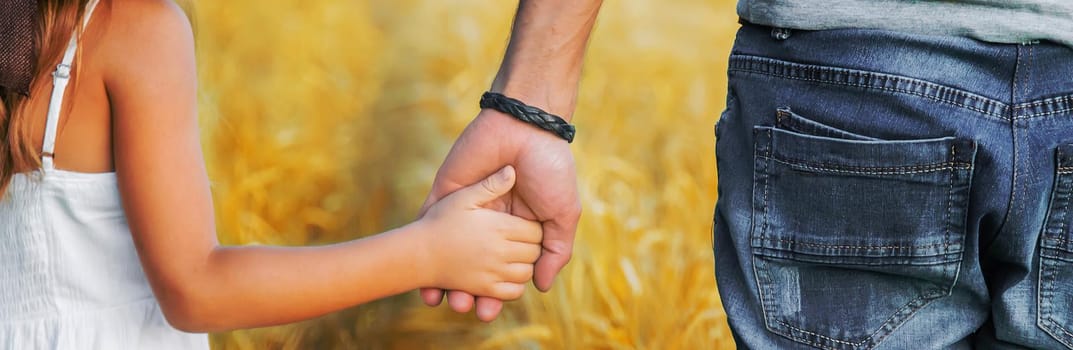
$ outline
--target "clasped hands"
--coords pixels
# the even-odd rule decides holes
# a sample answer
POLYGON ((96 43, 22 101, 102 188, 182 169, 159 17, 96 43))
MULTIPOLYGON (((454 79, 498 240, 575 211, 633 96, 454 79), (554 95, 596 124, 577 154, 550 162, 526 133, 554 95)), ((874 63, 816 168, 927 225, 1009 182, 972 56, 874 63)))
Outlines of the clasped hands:
MULTIPOLYGON (((574 237, 581 210, 577 189, 575 162, 568 143, 555 135, 541 130, 497 111, 485 109, 468 125, 456 141, 436 175, 432 188, 420 212, 423 217, 432 205, 459 189, 479 182, 509 165, 513 166, 515 177, 513 187, 508 193, 483 204, 484 208, 492 209, 539 223, 543 233, 539 258, 532 264, 534 285, 541 291, 549 291, 555 277, 571 258, 574 237)), ((458 312, 467 312, 476 306, 476 315, 481 321, 490 322, 498 316, 503 306, 503 300, 472 294, 459 290, 444 290, 436 288, 421 288, 421 297, 428 306, 438 306, 446 295, 450 308, 458 312)), ((467 273, 467 271, 456 271, 452 273, 467 273)))

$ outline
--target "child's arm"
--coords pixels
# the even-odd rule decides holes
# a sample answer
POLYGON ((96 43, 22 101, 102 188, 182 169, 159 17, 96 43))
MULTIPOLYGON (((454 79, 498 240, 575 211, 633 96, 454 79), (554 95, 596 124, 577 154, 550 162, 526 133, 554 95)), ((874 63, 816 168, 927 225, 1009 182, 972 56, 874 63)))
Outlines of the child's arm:
POLYGON ((302 320, 420 287, 455 289, 507 299, 519 298, 532 273, 532 262, 540 255, 540 224, 478 207, 510 190, 516 176, 509 166, 483 182, 453 194, 418 222, 366 239, 320 247, 222 247, 217 243, 210 192, 199 142, 196 121, 196 74, 191 29, 182 12, 167 0, 111 1, 111 14, 98 57, 106 57, 104 79, 112 111, 116 168, 124 206, 144 270, 170 324, 185 331, 212 331, 279 324, 302 320))
POLYGON ((144 265, 169 321, 178 328, 189 331, 211 331, 271 325, 297 321, 425 286, 437 286, 510 300, 519 298, 532 274, 532 263, 539 256, 540 228, 537 224, 478 206, 509 191, 513 183, 513 170, 508 167, 479 184, 468 187, 445 199, 453 202, 435 206, 425 218, 404 227, 360 240, 320 247, 239 247, 199 246, 197 236, 206 236, 210 233, 183 230, 181 225, 170 226, 149 222, 154 219, 183 220, 178 211, 164 209, 164 199, 155 191, 133 190, 144 181, 123 179, 127 203, 145 200, 157 203, 135 204, 138 209, 128 210, 144 265))

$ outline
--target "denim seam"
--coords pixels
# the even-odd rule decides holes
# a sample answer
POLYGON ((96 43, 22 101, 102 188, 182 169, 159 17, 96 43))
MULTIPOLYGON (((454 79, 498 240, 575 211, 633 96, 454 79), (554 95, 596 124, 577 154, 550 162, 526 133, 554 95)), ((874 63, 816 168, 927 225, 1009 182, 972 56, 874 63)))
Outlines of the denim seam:
MULTIPOLYGON (((1015 58, 1015 62, 1013 74, 1011 81, 1010 100, 1011 104, 1016 101, 1016 97, 1018 93, 1018 74, 1022 66, 1021 62, 1022 58, 1022 54, 1019 46, 1016 50, 1015 58)), ((1015 106, 1011 112, 1010 120, 1015 119, 1016 108, 1015 106)))
MULTIPOLYGON (((1053 259, 1042 255, 1042 251, 1059 251, 1064 249, 1046 246, 1046 241, 1053 240, 1061 242, 1066 240, 1059 235, 1066 230, 1065 216, 1069 215, 1068 211, 1070 200, 1071 185, 1065 175, 1070 168, 1066 164, 1062 150, 1060 146, 1056 151, 1057 165, 1056 169, 1055 186, 1047 216, 1042 233, 1040 245, 1041 253, 1039 264, 1039 280, 1037 300, 1038 316, 1036 325, 1057 341, 1068 347, 1073 349, 1073 333, 1066 329, 1053 318, 1052 306, 1049 302, 1053 297, 1056 274, 1053 266, 1048 266, 1047 262, 1053 259), (1063 216, 1059 218, 1053 217, 1059 213, 1063 216), (1059 204, 1055 209, 1054 204, 1059 204)), ((1066 243, 1057 243, 1061 246, 1066 243)))
MULTIPOLYGON (((948 251, 951 233, 951 229, 950 212, 954 206, 952 205, 953 199, 953 185, 956 176, 956 172, 954 169, 950 169, 950 178, 948 181, 948 187, 947 200, 946 200, 943 220, 945 228, 944 242, 947 244, 944 249, 944 252, 950 253, 948 251)), ((956 162, 956 144, 951 144, 951 162, 956 162)))
POLYGON ((1067 243, 1071 241, 1069 240, 1058 237, 1045 237, 1045 240, 1052 240, 1057 241, 1060 243, 1067 243))
POLYGON ((946 162, 915 166, 893 167, 869 167, 847 166, 808 162, 795 159, 771 157, 774 161, 788 166, 812 170, 826 171, 851 174, 874 175, 902 175, 937 172, 947 170, 966 169, 970 169, 970 166, 964 163, 954 162, 946 162))
POLYGON ((763 285, 761 283, 761 278, 766 281, 770 282, 772 279, 768 271, 757 266, 758 256, 754 254, 752 256, 753 268, 760 299, 760 307, 761 307, 764 319, 764 327, 770 332, 777 334, 782 334, 775 329, 770 322, 773 320, 777 323, 781 322, 775 314, 773 310, 768 310, 768 305, 775 302, 772 300, 768 300, 769 295, 773 294, 773 292, 769 290, 763 285))
MULTIPOLYGON (((765 320, 764 324, 768 331, 784 336, 794 341, 823 349, 837 350, 849 347, 855 349, 872 348, 889 336, 917 312, 950 290, 941 288, 926 290, 897 309, 869 335, 857 342, 852 342, 833 338, 798 327, 788 322, 768 309, 768 304, 775 302, 769 299, 772 292, 768 286, 772 278, 767 270, 758 266, 759 256, 755 251, 752 255, 754 274, 765 320)), ((774 163, 786 164, 792 167, 808 167, 808 165, 787 163, 775 155, 772 130, 765 130, 767 138, 763 150, 758 148, 754 149, 754 157, 765 169, 753 169, 765 173, 754 181, 754 186, 763 187, 754 189, 754 197, 762 202, 759 206, 753 206, 762 211, 758 238, 760 242, 768 241, 781 242, 834 249, 872 249, 907 250, 934 247, 943 247, 942 251, 948 253, 950 249, 950 240, 949 213, 943 214, 947 223, 946 235, 942 243, 913 246, 870 246, 832 245, 800 242, 774 237, 768 237, 769 221, 770 179, 767 175, 774 167, 774 163)), ((958 169, 971 169, 971 164, 956 161, 956 144, 952 144, 946 161, 939 163, 894 167, 868 167, 822 164, 813 164, 820 166, 819 170, 862 173, 867 173, 858 170, 886 171, 903 174, 918 172, 932 172, 949 170, 952 177, 956 177, 959 173, 958 169), (838 168, 839 169, 822 169, 823 166, 838 168)), ((944 262, 944 275, 948 275, 952 264, 960 264, 960 259, 956 261, 944 262)), ((952 200, 953 180, 948 185, 947 207, 952 200)), ((776 119, 785 116, 777 114, 776 119)), ((798 161, 807 164, 811 162, 798 161)))
MULTIPOLYGON (((1063 97, 1052 98, 1020 104, 1014 106, 1014 111, 1047 105, 1061 105, 1070 102, 1073 96, 1061 96, 1063 97)), ((1015 113, 1015 120, 1036 118, 1056 114, 1073 111, 1073 107, 1067 107, 1053 111, 1041 112, 1025 115, 1018 115, 1015 113)), ((1029 61, 1025 63, 1025 67, 1028 73, 1024 75, 1026 83, 1024 89, 1023 95, 1028 96, 1028 86, 1027 82, 1032 73, 1032 63, 1029 61)), ((1035 53, 1034 46, 1027 46, 1029 58, 1035 58, 1035 53)))
MULTIPOLYGON (((914 314, 925 307, 933 301, 945 295, 949 295, 952 291, 957 282, 957 273, 953 273, 954 277, 951 285, 944 290, 940 287, 939 291, 941 294, 932 296, 926 292, 905 304, 905 305, 897 310, 886 320, 882 324, 869 338, 874 340, 874 344, 878 344, 893 333, 896 328, 903 324, 914 314), (903 312, 907 313, 900 318, 897 326, 890 329, 883 333, 884 330, 897 320, 903 312), (920 305, 914 308, 912 306, 917 302, 922 302, 920 305)), ((948 191, 947 195, 946 208, 943 221, 946 227, 946 233, 944 237, 944 253, 949 254, 951 230, 952 221, 950 219, 950 212, 953 208, 954 194, 954 183, 958 174, 954 168, 950 168, 950 178, 948 182, 948 191)), ((953 267, 960 267, 962 259, 943 263, 945 275, 950 275, 949 270, 953 267)), ((956 144, 951 144, 950 163, 956 163, 956 144)), ((971 164, 969 164, 969 169, 971 169, 971 164)))
MULTIPOLYGON (((772 333, 779 333, 772 329, 770 324, 768 323, 770 319, 776 319, 775 315, 770 313, 766 306, 769 302, 766 298, 770 294, 761 283, 761 273, 765 278, 770 279, 766 271, 757 267, 757 256, 752 254, 753 271, 760 299, 760 305, 763 315, 765 328, 772 333)), ((760 228, 760 240, 765 239, 767 220, 767 212, 768 181, 766 173, 763 179, 763 196, 761 201, 762 221, 760 228)), ((762 153, 754 141, 754 192, 757 191, 756 174, 759 173, 756 168, 755 160, 764 160, 762 153)), ((764 149, 769 151, 771 140, 771 131, 767 130, 768 137, 766 141, 770 144, 764 149)), ((756 219, 754 214, 753 225, 750 230, 755 230, 756 219)), ((765 174, 769 166, 769 164, 765 166, 765 174)), ((756 200, 755 192, 752 200, 756 200)), ((756 233, 752 231, 751 235, 756 233)))
POLYGON ((795 129, 802 133, 815 135, 816 134, 828 134, 825 132, 820 131, 816 125, 798 122, 792 118, 787 111, 780 109, 776 110, 776 125, 781 125, 791 129, 795 129))
POLYGON ((1047 104, 1053 104, 1060 103, 1073 102, 1073 94, 1068 96, 1062 96, 1022 103, 1016 105, 1015 108, 1025 108, 1036 107, 1047 104))
MULTIPOLYGON (((797 327, 781 320, 775 320, 780 324, 788 328, 832 342, 848 345, 857 348, 871 340, 875 346, 891 334, 893 330, 883 332, 886 327, 897 319, 904 312, 911 309, 915 309, 902 318, 902 323, 910 318, 910 316, 929 304, 933 300, 940 296, 930 296, 926 292, 916 298, 914 298, 898 309, 890 316, 880 324, 877 330, 866 338, 856 343, 832 338, 797 327), (912 305, 922 301, 925 302, 917 307, 912 307, 912 305)), ((816 342, 798 337, 794 337, 795 340, 802 341, 810 345, 826 349, 834 349, 833 347, 825 346, 816 342)), ((960 264, 960 260, 956 263, 960 264)))
MULTIPOLYGON (((765 298, 771 293, 761 285, 761 276, 768 280, 772 279, 767 272, 757 266, 757 254, 752 255, 754 273, 757 279, 757 285, 765 320, 765 326, 769 331, 786 336, 795 341, 819 348, 834 350, 846 346, 858 349, 870 343, 872 348, 891 334, 914 314, 940 296, 926 292, 911 300, 891 314, 872 334, 857 343, 836 339, 794 326, 768 311, 766 304, 770 302, 765 298), (770 321, 794 331, 808 335, 818 339, 811 339, 771 328, 770 321), (842 344, 843 346, 831 346, 835 344, 842 344), (897 326, 891 325, 898 322, 897 326)), ((759 240, 764 241, 779 241, 788 243, 837 249, 882 249, 905 250, 944 246, 943 252, 949 252, 949 237, 945 238, 944 243, 916 246, 869 246, 831 245, 799 242, 777 238, 766 237, 769 218, 768 207, 770 180, 764 177, 762 203, 763 219, 759 240)), ((957 174, 956 170, 962 168, 971 168, 971 164, 960 163, 955 160, 956 145, 951 145, 951 160, 940 163, 901 167, 865 167, 837 166, 848 169, 873 169, 888 170, 905 169, 910 173, 915 169, 920 172, 929 172, 949 170, 953 177, 957 174)), ((764 172, 771 171, 771 161, 794 166, 803 166, 798 164, 789 164, 773 155, 771 130, 766 130, 769 144, 764 152, 754 151, 757 159, 766 159, 767 164, 764 172)), ((953 184, 951 180, 948 191, 948 203, 951 199, 953 184)), ((961 264, 959 259, 957 262, 946 262, 947 265, 954 263, 961 264)), ((849 170, 833 170, 845 172, 849 170)), ((951 231, 947 228, 947 235, 951 231)))
MULTIPOLYGON (((1061 182, 1061 177, 1063 167, 1060 164, 1055 174, 1060 174, 1056 180, 1057 193, 1062 195, 1062 205, 1059 209, 1060 212, 1065 213, 1062 219, 1057 221, 1057 225, 1056 229, 1060 232, 1066 229, 1066 223, 1065 216, 1068 215, 1069 199, 1069 193, 1070 189, 1066 185, 1061 182)), ((1057 237, 1050 237, 1049 230, 1044 230, 1044 239, 1053 238, 1064 242, 1064 240, 1061 236, 1057 237)), ((1063 157, 1062 151, 1059 147, 1057 151, 1059 161, 1062 161, 1063 157)))
MULTIPOLYGON (((788 328, 820 338, 832 342, 849 345, 849 346, 858 347, 863 343, 867 342, 867 339, 856 343, 836 339, 822 335, 806 330, 794 326, 788 323, 781 320, 775 320, 780 324, 788 328)), ((813 346, 820 347, 826 349, 835 349, 835 348, 826 346, 807 339, 794 339, 799 341, 803 341, 813 346)))
POLYGON ((839 67, 813 65, 790 62, 761 57, 745 55, 736 55, 731 58, 729 71, 748 72, 796 80, 855 87, 907 94, 925 98, 967 109, 998 120, 1007 120, 1004 116, 1008 106, 1002 102, 974 94, 955 88, 913 78, 884 73, 873 72, 839 67), (940 93, 928 94, 911 89, 883 87, 872 84, 855 83, 842 80, 813 78, 796 74, 781 74, 750 67, 746 63, 763 65, 767 67, 778 66, 783 67, 792 72, 818 72, 829 71, 835 73, 843 73, 849 75, 857 75, 870 80, 880 79, 889 80, 896 83, 904 83, 915 87, 937 89, 940 93), (946 92, 952 94, 963 99, 979 101, 984 104, 996 106, 995 111, 991 111, 946 98, 937 96, 946 92))
POLYGON ((1018 104, 1014 107, 1014 111, 1028 110, 1037 109, 1038 107, 1045 106, 1057 107, 1057 110, 1020 115, 1019 113, 1015 113, 1015 120, 1025 119, 1029 119, 1041 117, 1073 111, 1073 95, 1056 97, 1030 102, 1018 104))
MULTIPOLYGON (((942 296, 940 295, 931 296, 925 291, 922 295, 908 302, 896 311, 886 320, 882 324, 878 330, 868 338, 875 338, 876 345, 895 331, 892 329, 883 334, 881 332, 886 326, 894 322, 895 322, 897 316, 904 312, 909 312, 898 322, 899 326, 909 319, 915 313, 929 304, 934 300, 942 296), (914 308, 912 305, 919 302, 923 302, 922 304, 914 308)), ((962 262, 957 260, 956 264, 960 264, 962 262)))
MULTIPOLYGON (((1028 96, 1029 83, 1031 68, 1031 58, 1026 56, 1030 55, 1031 46, 1026 46, 1022 45, 1021 48, 1025 48, 1023 66, 1026 74, 1018 74, 1023 81, 1020 87, 1021 89, 1020 93, 1022 98, 1028 96)), ((1022 66, 1021 55, 1018 55, 1018 60, 1017 64, 1022 66)), ((1015 102, 1017 100, 1011 100, 1011 102, 1015 102)))
POLYGON ((1022 75, 1024 82, 1022 86, 1022 97, 1028 97, 1031 86, 1030 82, 1032 74, 1033 46, 1029 45, 1022 45, 1026 50, 1026 59, 1024 63, 1026 74, 1022 75))
POLYGON ((856 134, 796 115, 783 107, 776 110, 776 127, 780 126, 784 127, 788 130, 804 134, 815 136, 837 138, 856 141, 887 141, 856 134))
MULTIPOLYGON (((1060 186, 1058 191, 1061 196, 1062 194, 1062 204, 1059 211, 1065 214, 1062 219, 1056 222, 1057 226, 1055 228, 1059 233, 1066 228, 1065 217, 1068 213, 1067 209, 1069 205, 1068 190, 1065 185, 1066 184, 1061 183, 1061 179, 1059 179, 1057 185, 1060 186)), ((1055 238, 1061 240, 1063 239, 1060 237, 1049 237, 1052 235, 1047 231, 1051 231, 1046 229, 1043 234, 1045 235, 1044 240, 1051 238, 1055 238)), ((1061 152, 1059 149, 1059 156, 1061 156, 1061 152)))
MULTIPOLYGON (((926 94, 904 89, 888 88, 856 83, 841 82, 829 80, 789 76, 755 70, 731 68, 730 71, 741 71, 790 79, 835 85, 839 85, 870 89, 880 90, 889 92, 902 93, 930 99, 936 101, 950 104, 973 111, 998 120, 1005 120, 1000 113, 991 113, 987 111, 958 102, 926 94)), ((866 73, 870 75, 876 73, 866 73)), ((896 78, 892 80, 900 80, 896 78)))
POLYGON ((1062 333, 1068 336, 1073 337, 1073 333, 1067 331, 1062 327, 1053 319, 1049 317, 1048 317, 1047 321, 1050 323, 1054 324, 1056 329, 1062 333))
POLYGON ((1050 332, 1056 331, 1060 332, 1068 337, 1073 338, 1073 334, 1068 331, 1051 316, 1051 307, 1048 305, 1046 309, 1043 308, 1043 297, 1046 296, 1048 301, 1053 295, 1053 273, 1046 273, 1044 261, 1045 258, 1041 258, 1040 267, 1041 282, 1043 285, 1039 291, 1040 295, 1040 315, 1043 325, 1047 326, 1042 328, 1053 336, 1055 340, 1073 349, 1073 346, 1068 339, 1064 339, 1056 334, 1050 332), (1042 315, 1046 312, 1046 316, 1042 315))
MULTIPOLYGON (((903 323, 911 317, 915 313, 929 304, 940 296, 930 296, 929 293, 925 293, 911 300, 897 310, 883 322, 877 330, 866 338, 856 343, 832 338, 797 327, 781 320, 776 319, 776 322, 790 329, 832 342, 848 345, 857 348, 870 341, 876 345, 893 333, 893 329, 885 332, 883 330, 898 318, 898 316, 908 311, 907 315, 900 317, 903 323), (920 306, 914 307, 912 306, 919 302, 923 302, 920 306), (912 309, 916 310, 907 311, 912 309)), ((801 339, 801 337, 792 337, 792 339, 805 343, 809 345, 826 349, 836 349, 808 339, 801 339)), ((960 259, 955 263, 961 264, 960 259)))
MULTIPOLYGON (((766 172, 770 171, 771 166, 770 162, 775 159, 772 157, 766 157, 767 154, 760 154, 759 159, 767 158, 768 163, 765 167, 765 174, 763 194, 763 202, 762 209, 764 214, 761 229, 761 240, 765 240, 767 232, 767 228, 769 219, 768 200, 770 185, 770 181, 769 176, 766 172)), ((768 137, 766 141, 770 144, 766 147, 766 152, 772 152, 773 142, 771 130, 766 130, 768 137)))
MULTIPOLYGON (((761 240, 766 241, 776 241, 795 244, 796 245, 800 245, 821 247, 841 250, 858 249, 888 249, 905 250, 938 247, 940 246, 945 247, 949 247, 949 243, 939 243, 923 245, 909 246, 900 245, 888 246, 863 246, 841 245, 832 245, 813 243, 807 243, 779 238, 769 238, 761 237, 761 240)), ((781 250, 777 248, 767 248, 772 249, 781 250)), ((948 253, 944 253, 940 255, 950 254, 948 253)))
POLYGON ((1024 96, 1027 97, 1031 89, 1031 84, 1030 83, 1033 72, 1033 63, 1036 57, 1035 54, 1035 45, 1027 45, 1028 51, 1028 59, 1025 64, 1026 68, 1028 74, 1024 76, 1026 84, 1024 86, 1024 96))
MULTIPOLYGON (((1048 318, 1046 323, 1049 323, 1051 327, 1057 330, 1062 333, 1068 337, 1073 338, 1073 334, 1067 331, 1059 324, 1055 320, 1048 318)), ((1073 342, 1065 339, 1055 339, 1069 348, 1073 348, 1073 342)))

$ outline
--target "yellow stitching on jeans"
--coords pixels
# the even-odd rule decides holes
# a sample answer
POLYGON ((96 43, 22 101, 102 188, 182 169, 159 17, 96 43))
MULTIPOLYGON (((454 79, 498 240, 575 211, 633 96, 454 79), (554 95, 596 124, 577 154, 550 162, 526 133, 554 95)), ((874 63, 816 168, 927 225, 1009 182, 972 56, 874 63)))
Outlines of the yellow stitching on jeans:
POLYGON ((961 163, 944 163, 939 165, 939 167, 931 168, 912 169, 912 167, 906 167, 907 170, 882 170, 872 171, 861 169, 839 169, 831 167, 817 166, 794 163, 773 157, 771 158, 775 161, 792 167, 810 170, 822 171, 839 173, 871 175, 902 175, 937 172, 945 170, 962 169, 964 170, 971 169, 971 166, 961 163))
MULTIPOLYGON (((799 242, 792 240, 777 238, 767 238, 762 236, 760 239, 766 241, 775 241, 788 243, 798 245, 812 246, 843 250, 850 249, 883 249, 902 250, 919 249, 937 247, 948 247, 952 245, 948 243, 939 243, 923 245, 905 246, 900 245, 890 246, 865 246, 843 245, 833 245, 814 243, 799 242)), ((770 249, 779 249, 777 248, 767 248, 770 249)))

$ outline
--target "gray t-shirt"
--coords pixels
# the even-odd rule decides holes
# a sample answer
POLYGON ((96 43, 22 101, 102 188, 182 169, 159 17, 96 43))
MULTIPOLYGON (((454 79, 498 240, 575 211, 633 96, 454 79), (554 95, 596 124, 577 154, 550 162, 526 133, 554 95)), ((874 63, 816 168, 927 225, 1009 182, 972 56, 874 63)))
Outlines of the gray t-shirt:
POLYGON ((786 28, 810 30, 848 28, 884 29, 917 33, 965 36, 985 41, 1001 43, 1021 43, 1038 40, 1049 40, 1073 47, 1073 0, 739 0, 737 10, 740 17, 752 23, 786 28))

